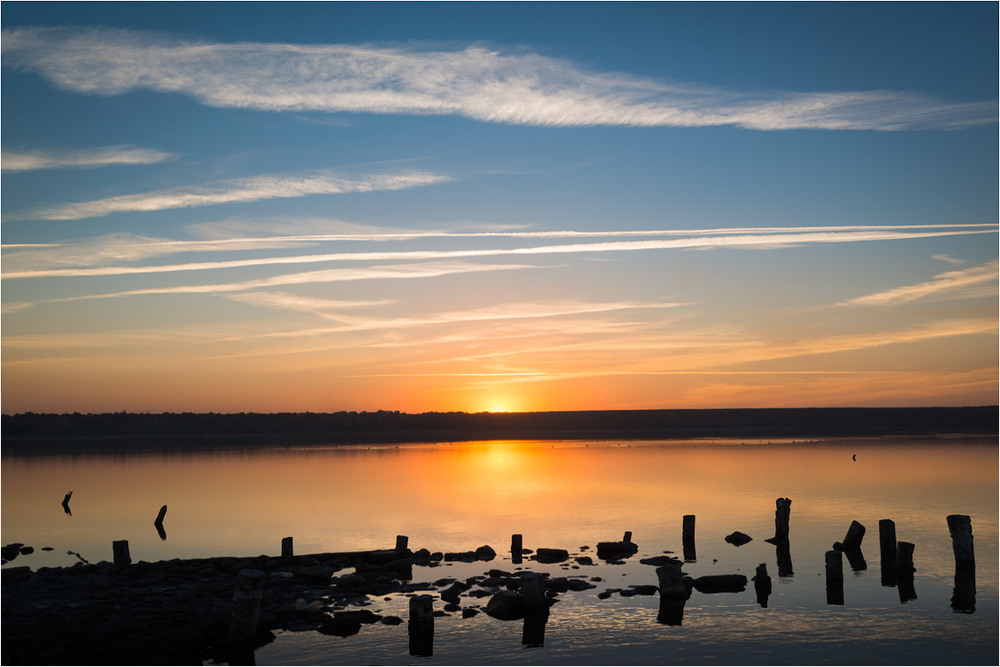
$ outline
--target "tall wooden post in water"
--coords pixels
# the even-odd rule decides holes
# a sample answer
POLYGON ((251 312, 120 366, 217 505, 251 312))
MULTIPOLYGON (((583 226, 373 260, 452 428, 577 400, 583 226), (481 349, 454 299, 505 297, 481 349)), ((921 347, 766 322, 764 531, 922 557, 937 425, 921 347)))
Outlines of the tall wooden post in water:
POLYGON ((975 609, 975 563, 971 519, 968 515, 948 515, 947 520, 952 540, 955 559, 955 584, 951 605, 954 610, 963 613, 973 613, 975 609))
POLYGON ((895 524, 891 519, 881 519, 879 523, 880 553, 881 567, 881 585, 890 587, 895 586, 897 580, 895 566, 897 544, 895 524))
POLYGON ((408 630, 409 638, 409 653, 413 656, 429 657, 433 655, 434 620, 433 607, 433 599, 431 595, 424 594, 410 597, 408 630))

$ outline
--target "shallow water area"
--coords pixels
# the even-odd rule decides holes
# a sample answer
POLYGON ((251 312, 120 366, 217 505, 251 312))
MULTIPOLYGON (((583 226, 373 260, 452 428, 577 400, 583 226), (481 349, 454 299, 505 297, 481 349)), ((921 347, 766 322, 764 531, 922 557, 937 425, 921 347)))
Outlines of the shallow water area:
MULTIPOLYGON (((489 543, 498 553, 496 560, 414 568, 413 581, 474 577, 493 569, 547 572, 552 576, 598 578, 593 589, 560 593, 550 611, 541 647, 521 645, 522 623, 457 612, 436 619, 432 657, 409 656, 406 626, 365 625, 357 635, 342 638, 311 632, 285 632, 256 652, 257 664, 624 664, 995 664, 997 660, 997 443, 995 438, 883 438, 866 440, 792 441, 508 441, 360 447, 280 447, 262 450, 147 455, 3 458, 3 542, 31 545, 36 550, 5 565, 36 567, 111 560, 111 541, 128 539, 133 560, 279 553, 281 538, 293 535, 296 554, 393 547, 395 535, 408 535, 410 549, 465 552, 489 543), (603 590, 658 583, 654 568, 638 560, 666 553, 682 556, 682 516, 696 515, 696 555, 683 569, 690 576, 740 573, 751 579, 758 564, 765 564, 774 586, 765 609, 757 602, 752 581, 742 593, 694 593, 685 605, 681 626, 658 623, 659 595, 597 598, 603 590), (976 552, 975 613, 956 613, 951 606, 956 566, 945 516, 962 513, 971 516, 976 552), (914 543, 915 598, 901 603, 898 587, 881 585, 878 520, 893 519, 898 540, 914 543), (844 561, 844 605, 827 604, 824 555, 856 519, 868 529, 862 546, 866 568, 855 571, 844 561), (775 498, 792 499, 789 552, 794 574, 779 577, 776 547, 764 540, 774 534, 775 498), (572 555, 566 564, 512 563, 508 545, 514 533, 523 534, 525 549, 564 548, 572 555), (596 559, 597 542, 621 540, 629 530, 639 552, 617 565, 596 559), (754 538, 740 548, 725 542, 725 536, 738 530, 754 538), (162 540, 152 523, 163 504, 168 505, 162 540), (69 515, 59 504, 65 493, 73 489, 69 515), (577 565, 575 556, 591 556, 597 565, 577 565)), ((407 618, 408 599, 401 594, 369 600, 368 610, 407 618)), ((461 596, 462 608, 484 607, 489 598, 461 596)))

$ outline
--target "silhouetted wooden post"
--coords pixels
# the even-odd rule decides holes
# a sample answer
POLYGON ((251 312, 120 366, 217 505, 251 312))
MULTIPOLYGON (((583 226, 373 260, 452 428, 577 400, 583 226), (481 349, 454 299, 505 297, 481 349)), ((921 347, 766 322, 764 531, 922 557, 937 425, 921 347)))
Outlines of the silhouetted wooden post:
POLYGON ((966 515, 948 515, 947 521, 951 535, 955 560, 955 583, 951 605, 954 610, 963 613, 973 613, 975 609, 975 562, 971 524, 971 518, 966 515))
POLYGON ((154 521, 154 524, 162 525, 165 515, 167 511, 167 505, 163 505, 160 509, 156 518, 154 521))
POLYGON ((397 535, 396 540, 395 551, 404 551, 408 549, 408 536, 402 535, 397 535))
POLYGON ((753 579, 758 602, 762 608, 766 608, 769 596, 772 591, 772 582, 771 578, 767 573, 766 564, 762 563, 757 566, 753 579))
POLYGON ((522 561, 523 548, 522 543, 522 534, 513 534, 511 540, 511 547, 510 549, 512 557, 512 562, 519 565, 522 561))
POLYGON ((630 531, 625 531, 623 537, 622 542, 627 543, 631 543, 632 541, 632 532, 630 531))
POLYGON ((695 532, 695 515, 684 515, 682 526, 682 540, 684 559, 687 562, 696 562, 695 532))
POLYGON ((826 585, 827 605, 844 605, 843 552, 836 549, 827 551, 825 555, 826 585))
POLYGON ((776 501, 775 524, 775 539, 782 539, 787 540, 789 537, 789 530, 790 510, 791 500, 787 498, 778 498, 776 501))
POLYGON ((128 566, 132 561, 130 557, 128 541, 126 540, 120 540, 116 541, 113 541, 113 563, 120 567, 128 566))
POLYGON ((413 656, 433 656, 434 619, 433 608, 433 596, 424 594, 410 597, 408 630, 409 638, 409 653, 413 656))
POLYGON ((881 581, 882 585, 891 587, 896 585, 896 573, 895 566, 897 542, 895 524, 891 519, 881 519, 879 523, 881 574, 881 581))
POLYGON ((898 591, 901 604, 911 600, 917 599, 914 584, 914 575, 915 569, 913 563, 913 558, 914 544, 907 542, 899 541, 897 545, 896 570, 898 591))
POLYGON ((684 608, 690 594, 689 590, 684 582, 681 563, 676 561, 669 561, 656 569, 659 585, 660 601, 657 619, 659 623, 670 625, 682 625, 684 608))
POLYGON ((229 664, 254 664, 254 651, 256 641, 261 599, 264 591, 265 575, 264 571, 253 569, 242 569, 237 574, 233 599, 229 635, 230 654, 229 664))
POLYGON ((282 538, 281 545, 281 557, 291 557, 294 555, 293 542, 293 536, 282 538))
POLYGON ((854 549, 860 549, 866 530, 865 526, 855 520, 851 524, 843 542, 833 544, 834 548, 839 550, 846 551, 854 549))
POLYGON ((538 573, 530 573, 522 576, 520 590, 525 606, 525 615, 522 634, 522 645, 541 646, 544 642, 544 633, 549 611, 544 585, 545 575, 538 573))

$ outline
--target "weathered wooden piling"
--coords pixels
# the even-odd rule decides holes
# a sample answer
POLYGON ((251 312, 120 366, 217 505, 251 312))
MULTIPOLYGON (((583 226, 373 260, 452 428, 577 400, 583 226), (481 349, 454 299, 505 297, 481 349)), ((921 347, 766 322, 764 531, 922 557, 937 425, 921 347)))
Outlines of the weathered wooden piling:
POLYGON ((772 591, 772 582, 771 578, 767 573, 766 564, 762 563, 757 566, 753 580, 758 603, 763 608, 767 607, 769 597, 772 591))
POLYGON ((832 549, 825 553, 826 589, 827 605, 844 605, 844 599, 843 554, 840 550, 832 549))
POLYGON ((897 580, 895 567, 897 542, 895 524, 891 519, 881 519, 879 523, 880 555, 881 582, 883 586, 894 587, 897 580))
POLYGON ((914 575, 915 569, 913 563, 913 559, 914 543, 899 541, 897 545, 896 568, 897 586, 900 602, 904 603, 911 600, 917 599, 914 583, 914 575))
POLYGON ((397 535, 396 540, 395 551, 406 551, 408 548, 408 536, 402 535, 397 535))
POLYGON ((409 652, 411 656, 421 656, 425 657, 433 655, 434 620, 433 605, 433 599, 431 595, 424 594, 410 598, 408 627, 409 643, 409 652))
POLYGON ((230 664, 245 665, 253 665, 261 600, 263 595, 265 583, 265 572, 255 569, 243 569, 238 572, 234 592, 229 633, 230 664))
POLYGON ((684 607, 690 595, 690 589, 684 581, 681 562, 670 561, 656 569, 659 585, 660 601, 657 619, 659 623, 667 625, 681 625, 683 620, 684 607))
POLYGON ((684 559, 687 562, 696 562, 695 531, 695 515, 684 515, 682 526, 682 540, 684 559))
POLYGON ((632 543, 632 532, 630 531, 625 531, 623 537, 622 542, 625 543, 632 543))
POLYGON ((974 569, 975 563, 971 518, 967 515, 960 515, 956 514, 947 516, 947 521, 952 540, 956 566, 970 567, 974 569))
POLYGON ((128 541, 126 540, 120 540, 116 541, 113 541, 113 563, 120 567, 128 566, 132 561, 130 557, 128 541))
POLYGON ((545 575, 540 573, 526 573, 520 580, 520 593, 525 605, 525 614, 522 635, 522 644, 530 646, 542 646, 544 642, 544 633, 549 611, 548 602, 545 591, 545 575))
POLYGON ((866 530, 865 526, 855 520, 851 524, 843 541, 834 544, 834 548, 839 550, 846 551, 856 549, 860 549, 866 530))
POLYGON ((947 520, 952 541, 955 558, 955 571, 953 595, 951 601, 951 605, 954 611, 962 613, 974 613, 976 601, 975 578, 975 562, 971 524, 971 518, 966 515, 948 515, 947 520))
POLYGON ((775 534, 774 539, 779 540, 787 540, 789 536, 789 532, 790 510, 791 500, 787 498, 778 498, 776 501, 775 524, 775 534))
POLYGON ((511 540, 511 545, 510 549, 513 563, 518 564, 522 563, 523 547, 523 538, 522 534, 513 534, 511 540))
POLYGON ((164 519, 167 512, 167 505, 163 505, 160 509, 156 518, 154 521, 154 525, 162 525, 164 519))
POLYGON ((282 538, 281 543, 281 557, 290 557, 294 555, 293 540, 293 536, 282 538))

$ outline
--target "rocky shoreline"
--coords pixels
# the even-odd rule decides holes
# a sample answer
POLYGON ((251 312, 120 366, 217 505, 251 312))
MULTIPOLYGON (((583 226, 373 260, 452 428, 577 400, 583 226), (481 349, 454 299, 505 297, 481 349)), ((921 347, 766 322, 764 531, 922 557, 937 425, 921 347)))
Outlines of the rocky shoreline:
MULTIPOLYGON (((402 624, 405 618, 379 615, 365 608, 375 599, 390 595, 435 594, 435 615, 457 614, 467 618, 482 612, 503 620, 522 618, 525 612, 518 590, 532 563, 561 563, 568 576, 552 577, 541 572, 549 605, 562 593, 592 589, 603 579, 571 572, 595 563, 586 546, 575 556, 562 549, 525 550, 525 565, 512 572, 496 569, 465 579, 445 577, 425 582, 413 581, 413 566, 422 566, 421 574, 450 561, 492 561, 497 553, 487 545, 474 551, 449 553, 402 549, 292 556, 224 557, 115 564, 108 562, 53 568, 8 567, 2 571, 2 664, 199 664, 237 661, 227 652, 235 583, 241 570, 259 570, 267 577, 260 608, 256 641, 258 646, 272 640, 277 630, 313 630, 342 637, 357 633, 365 623, 402 624)), ((657 593, 656 586, 604 590, 598 597, 657 593)), ((671 555, 649 559, 649 566, 675 560, 671 555)))

